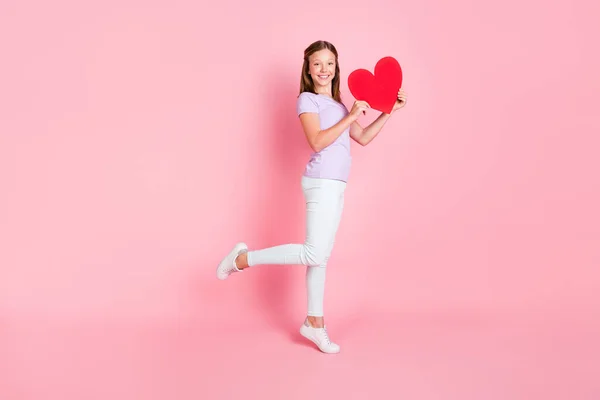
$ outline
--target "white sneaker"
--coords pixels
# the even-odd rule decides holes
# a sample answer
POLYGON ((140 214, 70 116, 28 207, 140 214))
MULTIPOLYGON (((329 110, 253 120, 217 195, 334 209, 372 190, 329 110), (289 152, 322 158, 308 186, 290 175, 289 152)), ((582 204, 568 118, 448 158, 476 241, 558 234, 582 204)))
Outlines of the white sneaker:
POLYGON ((238 242, 234 247, 227 255, 219 264, 217 268, 216 274, 218 279, 223 280, 227 279, 230 274, 234 272, 241 272, 242 270, 238 269, 235 264, 235 260, 237 256, 248 251, 248 248, 246 244, 242 242, 238 242))
POLYGON ((331 341, 328 335, 326 327, 322 328, 315 328, 311 326, 306 320, 305 323, 301 326, 300 331, 301 335, 315 343, 320 350, 325 353, 332 354, 340 352, 340 346, 332 342, 331 341))

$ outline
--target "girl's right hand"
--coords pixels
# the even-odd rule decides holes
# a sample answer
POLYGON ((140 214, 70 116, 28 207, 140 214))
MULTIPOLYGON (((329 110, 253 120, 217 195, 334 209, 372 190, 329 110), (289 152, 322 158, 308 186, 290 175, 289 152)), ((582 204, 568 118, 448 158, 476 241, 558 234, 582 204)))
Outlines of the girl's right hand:
POLYGON ((355 101, 355 102, 350 112, 350 114, 353 119, 353 120, 357 120, 361 113, 364 115, 366 110, 370 108, 370 106, 367 102, 363 101, 355 101))

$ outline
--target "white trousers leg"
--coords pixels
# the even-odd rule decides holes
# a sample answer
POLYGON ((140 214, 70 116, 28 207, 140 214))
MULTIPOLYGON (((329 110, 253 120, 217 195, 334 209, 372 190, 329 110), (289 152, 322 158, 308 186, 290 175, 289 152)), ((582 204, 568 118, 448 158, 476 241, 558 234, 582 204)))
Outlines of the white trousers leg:
POLYGON ((306 236, 304 244, 286 244, 248 252, 248 266, 269 265, 307 265, 306 282, 307 288, 308 316, 322 316, 326 269, 327 264, 333 248, 343 209, 344 201, 345 182, 334 180, 302 177, 302 188, 304 193, 306 206, 306 236))

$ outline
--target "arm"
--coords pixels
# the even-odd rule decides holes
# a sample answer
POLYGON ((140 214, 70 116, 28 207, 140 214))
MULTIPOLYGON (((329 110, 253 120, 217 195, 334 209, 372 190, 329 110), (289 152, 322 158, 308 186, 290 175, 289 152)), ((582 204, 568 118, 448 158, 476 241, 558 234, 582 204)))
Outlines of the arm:
POLYGON ((385 113, 381 113, 379 117, 365 128, 364 128, 357 122, 352 123, 350 130, 350 134, 351 138, 361 145, 365 146, 371 142, 378 134, 381 130, 391 115, 385 113))
POLYGON ((320 123, 318 113, 307 112, 300 115, 300 120, 307 139, 312 149, 316 152, 318 152, 330 145, 349 127, 356 121, 357 117, 356 112, 347 115, 336 124, 329 128, 324 130, 320 130, 320 123))
MULTIPOLYGON (((379 117, 365 128, 364 128, 357 122, 352 123, 350 130, 350 135, 352 139, 363 146, 365 146, 371 142, 379 133, 392 114, 381 113, 379 117)), ((401 108, 406 104, 406 95, 403 89, 400 89, 398 93, 398 98, 392 110, 392 113, 401 108)))

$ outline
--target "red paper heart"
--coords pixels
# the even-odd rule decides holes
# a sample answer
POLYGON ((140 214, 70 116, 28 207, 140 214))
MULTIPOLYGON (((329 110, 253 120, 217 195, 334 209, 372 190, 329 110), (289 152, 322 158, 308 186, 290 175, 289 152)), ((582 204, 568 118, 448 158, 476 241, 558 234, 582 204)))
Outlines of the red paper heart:
POLYGON ((402 84, 402 70, 397 60, 392 57, 384 57, 377 62, 374 71, 374 75, 369 71, 365 69, 358 69, 352 72, 348 78, 348 83, 349 89, 356 100, 366 101, 374 109, 390 114, 398 97, 398 92, 402 84))

